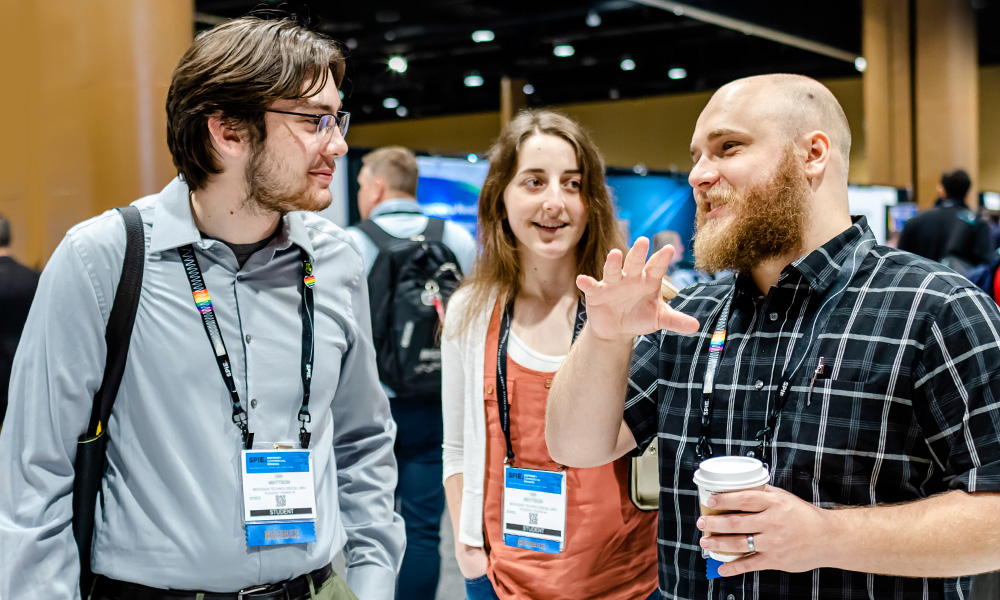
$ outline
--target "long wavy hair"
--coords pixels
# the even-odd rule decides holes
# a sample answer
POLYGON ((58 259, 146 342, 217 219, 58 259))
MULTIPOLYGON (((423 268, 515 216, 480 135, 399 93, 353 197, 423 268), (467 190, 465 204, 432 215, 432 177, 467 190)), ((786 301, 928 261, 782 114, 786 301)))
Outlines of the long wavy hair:
POLYGON ((605 260, 611 248, 625 249, 623 236, 616 223, 612 202, 606 185, 604 161, 588 132, 567 116, 550 110, 528 110, 521 112, 507 124, 489 151, 490 168, 479 196, 478 219, 478 241, 482 251, 461 287, 469 296, 467 311, 456 320, 454 331, 449 327, 448 335, 460 333, 466 329, 473 316, 491 308, 486 304, 495 292, 503 301, 517 294, 522 276, 522 267, 516 240, 508 221, 504 203, 504 194, 517 169, 519 152, 525 140, 534 135, 550 135, 563 139, 573 147, 581 174, 581 197, 586 208, 587 222, 585 230, 576 248, 577 272, 601 279, 605 260))

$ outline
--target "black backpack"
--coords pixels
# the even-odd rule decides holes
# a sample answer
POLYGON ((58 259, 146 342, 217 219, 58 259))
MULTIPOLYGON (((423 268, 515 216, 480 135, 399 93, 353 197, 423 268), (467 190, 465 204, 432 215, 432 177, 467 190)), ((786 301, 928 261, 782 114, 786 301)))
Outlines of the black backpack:
POLYGON ((441 390, 441 358, 439 330, 447 301, 458 287, 463 274, 454 253, 442 241, 445 221, 430 217, 424 232, 409 238, 398 238, 388 233, 371 220, 362 221, 357 227, 371 239, 380 250, 368 276, 368 280, 374 344, 380 381, 400 396, 439 395, 441 390))

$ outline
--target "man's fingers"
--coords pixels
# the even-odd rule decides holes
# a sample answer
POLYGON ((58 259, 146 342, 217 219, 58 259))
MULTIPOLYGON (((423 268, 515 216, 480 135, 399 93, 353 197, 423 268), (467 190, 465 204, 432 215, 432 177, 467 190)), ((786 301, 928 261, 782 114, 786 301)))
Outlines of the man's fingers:
POLYGON ((746 573, 767 570, 775 566, 768 566, 767 554, 758 553, 726 563, 719 567, 718 571, 720 576, 725 577, 730 577, 746 573))
POLYGON ((733 513, 727 515, 703 516, 698 518, 696 525, 699 530, 713 534, 728 535, 742 535, 751 534, 760 531, 763 527, 762 517, 757 513, 733 513))
POLYGON ((774 503, 775 497, 768 492, 756 491, 741 491, 714 495, 709 498, 707 506, 714 510, 748 512, 756 513, 761 512, 768 508, 774 503))
POLYGON ((606 259, 603 271, 603 281, 608 283, 617 282, 622 278, 622 270, 623 260, 622 253, 620 249, 615 248, 610 251, 606 259))
POLYGON ((635 276, 641 274, 645 265, 649 246, 648 238, 643 237, 639 237, 632 246, 625 258, 624 264, 622 271, 625 276, 635 276))
MULTIPOLYGON (((749 543, 747 534, 723 535, 713 533, 711 536, 703 536, 700 540, 701 547, 711 551, 721 552, 733 554, 740 554, 749 552, 749 543)), ((760 538, 760 534, 754 534, 755 551, 761 552, 760 538)))
POLYGON ((664 329, 683 334, 693 334, 700 330, 700 323, 695 318, 680 312, 668 306, 664 301, 660 303, 658 317, 658 329, 664 329))
POLYGON ((647 278, 658 281, 662 279, 670 265, 674 250, 672 246, 668 245, 655 252, 649 259, 645 267, 644 273, 647 278))

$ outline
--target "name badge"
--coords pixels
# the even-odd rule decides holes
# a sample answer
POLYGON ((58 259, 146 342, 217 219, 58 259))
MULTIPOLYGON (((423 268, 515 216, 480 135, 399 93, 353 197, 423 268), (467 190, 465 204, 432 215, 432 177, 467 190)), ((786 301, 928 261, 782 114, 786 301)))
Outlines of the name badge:
POLYGON ((567 506, 566 475, 564 471, 555 472, 542 470, 516 468, 505 465, 504 477, 502 529, 505 545, 536 551, 557 554, 564 550, 567 506))
POLYGON ((244 516, 248 546, 259 546, 316 542, 315 528, 316 506, 311 450, 303 449, 274 449, 260 450, 242 450, 242 479, 244 516))

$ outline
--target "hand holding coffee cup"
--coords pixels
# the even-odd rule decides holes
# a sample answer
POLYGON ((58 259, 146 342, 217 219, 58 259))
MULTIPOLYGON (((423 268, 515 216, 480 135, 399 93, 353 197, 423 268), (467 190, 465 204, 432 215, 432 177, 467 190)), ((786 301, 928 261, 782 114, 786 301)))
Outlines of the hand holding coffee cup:
MULTIPOLYGON (((737 456, 722 456, 708 459, 702 462, 694 476, 694 481, 698 488, 701 514, 707 516, 733 513, 738 511, 720 510, 709 508, 707 500, 713 495, 739 491, 763 491, 769 480, 769 474, 762 462, 754 458, 737 456)), ((710 557, 721 562, 729 562, 753 553, 752 546, 749 553, 734 553, 709 551, 710 557)), ((752 543, 752 538, 748 536, 748 548, 752 543)), ((710 536, 712 532, 706 531, 705 535, 710 536)))

